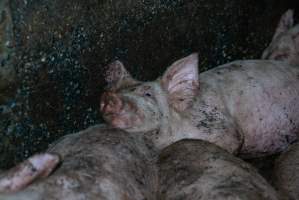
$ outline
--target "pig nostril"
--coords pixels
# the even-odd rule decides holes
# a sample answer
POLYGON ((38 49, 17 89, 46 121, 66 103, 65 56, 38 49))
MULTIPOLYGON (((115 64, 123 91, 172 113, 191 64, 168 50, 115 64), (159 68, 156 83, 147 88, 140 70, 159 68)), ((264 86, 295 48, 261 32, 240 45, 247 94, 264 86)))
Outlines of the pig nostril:
POLYGON ((110 101, 111 103, 110 104, 111 106, 115 106, 117 108, 121 108, 122 106, 122 100, 118 97, 115 95, 110 97, 113 97, 109 100, 112 100, 110 101))
POLYGON ((107 114, 112 113, 116 113, 120 112, 123 106, 123 103, 121 99, 117 95, 113 93, 107 93, 109 92, 105 93, 104 93, 101 99, 100 109, 102 113, 106 113, 107 114))

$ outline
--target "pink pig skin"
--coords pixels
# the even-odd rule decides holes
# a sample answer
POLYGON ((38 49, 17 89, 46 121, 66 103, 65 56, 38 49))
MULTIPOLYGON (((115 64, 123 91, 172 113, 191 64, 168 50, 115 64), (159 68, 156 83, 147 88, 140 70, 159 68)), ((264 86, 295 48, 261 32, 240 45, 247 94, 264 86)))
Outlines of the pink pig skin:
POLYGON ((274 37, 270 45, 272 50, 276 46, 276 50, 270 51, 268 47, 265 51, 263 57, 271 60, 251 60, 235 61, 198 74, 198 54, 192 54, 173 63, 166 71, 161 78, 151 82, 141 82, 132 78, 121 62, 117 61, 108 66, 106 78, 108 85, 107 91, 102 95, 101 108, 104 118, 111 126, 123 129, 129 132, 142 132, 152 139, 156 146, 160 149, 182 139, 202 139, 216 144, 232 153, 237 153, 244 157, 255 157, 270 154, 281 151, 297 139, 297 135, 299 131, 299 64, 296 63, 297 55, 294 48, 290 48, 284 56, 276 57, 271 54, 278 54, 282 49, 278 48, 285 40, 279 38, 292 37, 286 45, 298 47, 299 33, 298 25, 294 27, 284 25, 291 24, 293 11, 289 10, 282 17, 274 37))

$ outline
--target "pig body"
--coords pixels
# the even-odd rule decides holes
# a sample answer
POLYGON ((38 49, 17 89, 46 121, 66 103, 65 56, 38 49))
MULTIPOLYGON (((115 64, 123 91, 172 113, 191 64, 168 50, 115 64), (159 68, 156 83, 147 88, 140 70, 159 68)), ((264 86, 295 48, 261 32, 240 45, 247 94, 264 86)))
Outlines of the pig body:
POLYGON ((273 200, 280 199, 276 192, 257 172, 253 167, 213 144, 199 140, 182 140, 169 146, 162 151, 157 162, 159 183, 157 199, 170 200, 182 199, 187 200, 222 200, 226 199, 259 200, 273 200))
MULTIPOLYGON (((23 190, 15 193, 1 194, 0 199, 11 200, 40 200, 44 199, 51 200, 57 199, 74 200, 93 200, 97 199, 122 200, 130 199, 134 200, 147 199, 153 199, 153 194, 152 181, 155 181, 155 176, 153 164, 151 159, 154 152, 149 144, 139 135, 131 135, 120 130, 108 128, 101 126, 95 126, 81 132, 74 134, 65 137, 47 150, 49 155, 59 155, 62 162, 60 166, 48 177, 35 180, 35 182, 23 190)), ((4 179, 0 179, 1 184, 4 179)), ((44 168, 50 168, 50 165, 44 168)))
POLYGON ((20 191, 15 190, 0 194, 0 200, 54 200, 58 199, 73 200, 93 200, 97 199, 110 200, 135 200, 146 199, 150 200, 159 199, 169 200, 174 199, 214 199, 242 199, 275 200, 279 197, 274 190, 257 172, 254 168, 215 145, 201 140, 183 140, 171 145, 160 152, 155 149, 147 138, 142 135, 126 133, 120 130, 96 126, 75 134, 67 136, 50 147, 47 153, 37 155, 30 158, 14 170, 15 173, 6 174, 6 179, 0 178, 0 188, 3 193, 7 187, 1 187, 5 180, 10 180, 14 183, 19 183, 22 177, 26 177, 23 172, 28 176, 28 163, 43 163, 37 171, 45 172, 41 178, 35 180, 32 184, 20 191), (50 176, 46 177, 53 168, 53 157, 57 163, 56 155, 60 156, 61 164, 50 176))
MULTIPOLYGON (((290 48, 287 52, 285 48, 270 51, 268 47, 263 57, 273 60, 251 60, 237 61, 223 65, 202 73, 198 75, 198 57, 196 53, 174 62, 157 81, 143 83, 132 78, 121 63, 117 61, 109 65, 106 77, 108 84, 108 91, 102 95, 101 108, 104 119, 111 125, 125 130, 129 132, 145 132, 160 150, 178 140, 189 138, 206 140, 216 144, 233 153, 238 153, 245 157, 256 157, 281 151, 297 139, 299 128, 299 65, 297 65, 295 48, 290 48), (283 56, 272 56, 273 54, 278 55, 283 50, 283 56)), ((292 11, 288 11, 282 18, 274 38, 271 44, 271 49, 285 42, 285 37, 289 38, 289 45, 299 47, 299 26, 290 28, 292 17, 292 11)))
POLYGON ((299 177, 298 173, 299 167, 299 144, 298 142, 296 143, 291 145, 287 150, 288 151, 283 152, 280 156, 275 162, 274 173, 274 184, 278 190, 283 196, 288 197, 284 199, 297 200, 299 199, 299 177))
MULTIPOLYGON (((271 153, 278 152, 286 148, 288 144, 295 141, 299 132, 299 66, 292 66, 279 61, 257 60, 248 60, 246 61, 237 61, 221 66, 200 74, 199 79, 200 90, 192 106, 184 111, 189 115, 184 115, 193 125, 209 134, 213 141, 222 140, 230 132, 232 137, 236 138, 235 141, 241 145, 239 152, 245 155, 271 153)), ((224 145, 230 145, 229 143, 224 145)))

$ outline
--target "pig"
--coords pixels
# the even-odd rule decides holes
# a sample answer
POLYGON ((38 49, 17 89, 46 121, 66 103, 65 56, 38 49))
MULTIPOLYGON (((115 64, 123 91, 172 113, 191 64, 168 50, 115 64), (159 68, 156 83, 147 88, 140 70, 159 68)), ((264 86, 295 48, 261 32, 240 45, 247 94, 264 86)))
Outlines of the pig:
POLYGON ((257 170, 247 163, 214 144, 201 140, 183 139, 163 149, 159 157, 157 164, 159 181, 158 184, 157 199, 170 200, 176 200, 180 199, 189 200, 221 200, 225 199, 260 200, 276 200, 281 199, 278 194, 274 189, 263 177, 258 174, 257 170))
POLYGON ((51 146, 47 152, 34 155, 6 173, 0 178, 0 200, 54 200, 58 199, 73 200, 93 200, 97 199, 118 200, 135 200, 146 199, 150 200, 161 199, 165 200, 176 199, 237 199, 278 200, 278 195, 275 191, 257 172, 253 167, 214 144, 200 140, 182 140, 171 145, 159 152, 143 134, 127 133, 119 129, 110 128, 105 126, 95 126, 78 133, 66 136, 51 146), (34 182, 30 185, 25 185, 34 182))
POLYGON ((298 200, 299 198, 299 173, 298 175, 299 167, 299 142, 296 143, 291 145, 286 151, 281 154, 277 160, 275 160, 274 170, 273 177, 274 177, 273 181, 275 186, 278 190, 283 196, 288 197, 285 199, 294 200, 298 200))
POLYGON ((162 149, 173 143, 182 139, 200 139, 208 141, 244 158, 260 157, 282 151, 291 143, 297 140, 299 128, 299 67, 296 62, 298 58, 297 54, 299 35, 298 25, 292 28, 292 11, 288 11, 282 16, 273 40, 270 47, 266 49, 263 57, 270 59, 250 60, 239 60, 226 64, 217 67, 199 74, 198 69, 198 54, 194 53, 175 62, 169 66, 163 76, 154 81, 142 82, 134 79, 119 60, 108 65, 106 74, 107 88, 101 98, 100 109, 105 121, 113 127, 119 128, 131 133, 142 133, 147 135, 153 142, 158 149, 162 149), (288 51, 283 52, 283 56, 274 56, 287 48, 280 48, 282 44, 289 45, 288 51), (288 43, 285 44, 285 38, 289 38, 288 43))
POLYGON ((5 171, 0 179, 0 200, 55 200, 59 199, 72 200, 129 200, 154 199, 154 189, 156 179, 155 166, 156 154, 152 144, 140 134, 130 134, 118 129, 110 128, 104 125, 97 125, 75 134, 66 136, 54 144, 44 153, 37 154, 26 160, 15 168, 6 173, 5 171))
POLYGON ((262 55, 262 59, 280 60, 294 65, 299 65, 299 36, 298 38, 299 30, 299 24, 295 26, 294 27, 294 22, 293 17, 294 13, 293 10, 288 10, 281 18, 280 22, 276 29, 275 33, 270 44, 264 51, 262 55))
POLYGON ((41 153, 43 154, 38 154, 31 157, 3 174, 0 180, 0 192, 15 192, 20 190, 24 188, 35 180, 39 178, 47 177, 55 168, 59 163, 60 159, 58 155, 46 153, 41 153))

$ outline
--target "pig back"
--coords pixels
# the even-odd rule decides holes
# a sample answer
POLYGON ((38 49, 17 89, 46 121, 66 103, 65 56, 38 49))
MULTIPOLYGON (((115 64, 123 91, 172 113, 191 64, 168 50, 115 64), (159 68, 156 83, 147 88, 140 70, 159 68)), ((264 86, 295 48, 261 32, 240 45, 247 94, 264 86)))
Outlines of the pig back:
POLYGON ((271 200, 278 199, 276 192, 257 172, 254 168, 240 159, 235 157, 221 148, 211 143, 200 140, 183 140, 173 144, 168 147, 160 154, 158 164, 159 190, 157 199, 170 200, 175 200, 179 199, 192 200, 197 199, 203 200, 226 199, 271 200))
POLYGON ((93 200, 97 199, 106 200, 129 200, 152 199, 152 182, 154 174, 151 160, 152 153, 151 146, 142 137, 119 130, 100 126, 96 126, 81 132, 67 136, 50 147, 48 152, 55 153, 61 156, 62 162, 61 166, 49 177, 38 181, 19 193, 8 196, 4 199, 40 200, 44 199, 51 200, 57 199, 76 200, 93 200))
POLYGON ((223 65, 203 73, 201 73, 199 79, 201 87, 201 92, 194 109, 190 112, 197 112, 195 107, 205 102, 209 107, 220 109, 222 113, 232 120, 244 138, 244 142, 241 151, 244 156, 254 156, 277 152, 284 149, 297 138, 299 127, 299 67, 286 64, 282 62, 265 60, 247 60, 243 61, 237 61, 223 65))

